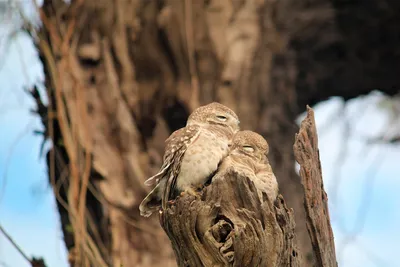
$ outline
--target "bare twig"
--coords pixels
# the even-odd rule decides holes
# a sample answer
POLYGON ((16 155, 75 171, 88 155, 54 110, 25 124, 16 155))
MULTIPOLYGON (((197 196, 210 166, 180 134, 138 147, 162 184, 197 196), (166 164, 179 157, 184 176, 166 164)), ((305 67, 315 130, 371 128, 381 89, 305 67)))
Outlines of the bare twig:
POLYGON ((400 135, 398 135, 391 137, 387 138, 383 137, 368 138, 366 142, 368 143, 366 144, 393 144, 400 143, 400 135))
POLYGON ((2 226, 0 223, 0 230, 2 233, 6 238, 13 246, 21 255, 24 259, 25 259, 30 263, 31 261, 29 257, 27 255, 22 249, 12 238, 6 231, 2 226))
POLYGON ((42 259, 30 258, 28 256, 22 249, 12 238, 3 227, 0 223, 0 231, 12 245, 26 261, 28 261, 31 266, 34 267, 45 267, 44 261, 42 259))

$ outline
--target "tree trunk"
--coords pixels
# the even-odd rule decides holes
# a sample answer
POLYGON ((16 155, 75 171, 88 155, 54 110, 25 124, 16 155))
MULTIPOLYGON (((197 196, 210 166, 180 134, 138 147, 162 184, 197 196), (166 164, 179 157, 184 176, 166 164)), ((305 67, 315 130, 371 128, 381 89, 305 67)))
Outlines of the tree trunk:
POLYGON ((335 92, 333 87, 326 91, 320 89, 338 72, 342 73, 339 80, 345 83, 345 71, 354 69, 349 64, 337 66, 334 73, 329 67, 320 70, 317 60, 325 61, 316 55, 335 44, 346 45, 335 23, 335 16, 329 0, 300 1, 238 0, 100 0, 72 0, 69 5, 62 0, 45 0, 40 10, 43 26, 38 35, 38 47, 44 67, 49 104, 47 114, 42 112, 46 134, 55 144, 48 155, 49 177, 57 198, 65 240, 73 265, 116 266, 175 266, 175 260, 168 240, 154 217, 150 220, 139 217, 138 205, 150 188, 144 187, 143 181, 157 170, 161 164, 165 138, 173 131, 184 126, 188 115, 195 107, 216 100, 234 109, 241 118, 242 128, 255 130, 264 135, 270 144, 270 161, 289 207, 294 208, 297 237, 301 255, 309 255, 311 260, 315 258, 307 232, 304 209, 300 200, 303 195, 299 177, 294 173, 293 138, 297 128, 293 122, 306 103, 312 104, 337 93, 352 97, 377 87, 359 89, 360 83, 353 82, 355 90, 335 92), (303 61, 310 58, 314 59, 308 66, 306 78, 303 61), (307 45, 312 41, 316 46, 307 45))

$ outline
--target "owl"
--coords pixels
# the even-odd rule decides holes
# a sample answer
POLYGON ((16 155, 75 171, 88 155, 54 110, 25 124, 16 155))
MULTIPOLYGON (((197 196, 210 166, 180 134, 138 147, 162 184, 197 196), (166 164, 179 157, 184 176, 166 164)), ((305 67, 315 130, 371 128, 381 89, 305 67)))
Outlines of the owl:
POLYGON ((263 201, 263 192, 266 192, 270 202, 274 202, 278 194, 278 183, 267 158, 267 155, 269 151, 269 147, 267 141, 260 135, 251 131, 239 131, 233 137, 229 155, 223 160, 219 169, 220 174, 224 172, 230 168, 232 168, 240 173, 241 173, 252 180, 256 186, 259 198, 263 201))
POLYGON ((218 166, 222 159, 228 155, 230 142, 234 134, 239 131, 239 121, 238 117, 232 110, 225 106, 216 102, 197 108, 189 117, 186 126, 172 133, 170 137, 166 140, 166 146, 162 165, 159 172, 147 180, 144 184, 149 185, 156 184, 155 188, 147 195, 139 206, 140 214, 147 217, 160 208, 166 209, 166 203, 177 196, 182 192, 194 193, 194 188, 203 186, 213 173, 217 170, 218 166))

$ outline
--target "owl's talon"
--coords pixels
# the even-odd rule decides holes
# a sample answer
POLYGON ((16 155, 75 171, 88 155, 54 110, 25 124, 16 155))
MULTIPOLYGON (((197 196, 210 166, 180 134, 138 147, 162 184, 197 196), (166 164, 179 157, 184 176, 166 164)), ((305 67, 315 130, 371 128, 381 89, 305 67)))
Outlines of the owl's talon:
POLYGON ((184 197, 186 195, 197 196, 198 193, 197 192, 195 188, 189 187, 191 188, 188 188, 184 191, 180 193, 180 197, 184 197))
POLYGON ((204 184, 198 184, 196 187, 197 190, 202 190, 204 188, 204 184))
POLYGON ((197 195, 197 191, 193 188, 189 188, 185 191, 190 195, 195 196, 197 195))

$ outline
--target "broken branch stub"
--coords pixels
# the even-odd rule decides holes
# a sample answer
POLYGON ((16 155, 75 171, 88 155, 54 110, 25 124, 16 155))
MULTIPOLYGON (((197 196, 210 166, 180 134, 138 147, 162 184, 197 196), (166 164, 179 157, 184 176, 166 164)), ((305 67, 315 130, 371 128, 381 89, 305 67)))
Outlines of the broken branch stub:
POLYGON ((319 154, 317 133, 313 110, 307 105, 307 116, 302 122, 299 132, 295 137, 294 152, 296 161, 300 164, 300 173, 305 195, 304 204, 307 217, 307 227, 311 240, 315 254, 318 266, 325 267, 332 267, 337 266, 335 251, 333 232, 331 227, 328 206, 328 200, 326 192, 324 191, 321 166, 319 154))
POLYGON ((263 200, 259 199, 256 186, 249 178, 237 171, 232 167, 226 171, 215 175, 211 184, 203 189, 198 195, 186 195, 179 198, 161 214, 161 223, 171 242, 176 255, 178 266, 286 266, 299 266, 298 252, 295 246, 296 240, 294 232, 295 225, 293 211, 287 208, 281 195, 272 205, 264 193, 263 200))

